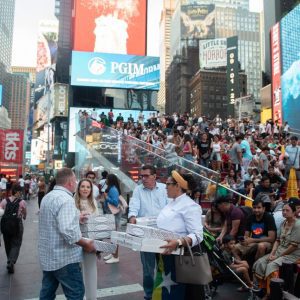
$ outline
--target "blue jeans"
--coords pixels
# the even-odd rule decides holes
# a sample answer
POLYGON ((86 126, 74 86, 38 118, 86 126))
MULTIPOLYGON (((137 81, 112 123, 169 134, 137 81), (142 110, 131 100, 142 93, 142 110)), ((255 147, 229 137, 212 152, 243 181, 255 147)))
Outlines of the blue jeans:
POLYGON ((144 252, 140 252, 142 265, 143 265, 143 287, 145 295, 144 299, 150 300, 152 299, 152 295, 154 287, 154 271, 156 263, 156 258, 155 253, 144 252))
POLYGON ((73 263, 68 265, 67 265, 60 269, 53 271, 43 271, 42 288, 40 292, 40 300, 51 300, 55 299, 56 295, 56 291, 60 282, 61 286, 65 295, 68 300, 83 300, 85 291, 80 265, 79 263, 73 263))

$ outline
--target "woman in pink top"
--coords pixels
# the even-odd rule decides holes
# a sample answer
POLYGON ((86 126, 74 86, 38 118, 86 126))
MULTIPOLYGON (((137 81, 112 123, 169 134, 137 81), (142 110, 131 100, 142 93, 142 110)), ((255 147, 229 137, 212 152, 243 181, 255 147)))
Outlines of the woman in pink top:
POLYGON ((22 188, 19 184, 14 184, 12 188, 12 196, 2 200, 0 204, 0 216, 2 216, 1 223, 1 229, 3 236, 7 258, 7 267, 8 273, 14 273, 14 265, 18 258, 22 242, 23 232, 24 229, 22 219, 26 220, 26 202, 22 198, 22 188))

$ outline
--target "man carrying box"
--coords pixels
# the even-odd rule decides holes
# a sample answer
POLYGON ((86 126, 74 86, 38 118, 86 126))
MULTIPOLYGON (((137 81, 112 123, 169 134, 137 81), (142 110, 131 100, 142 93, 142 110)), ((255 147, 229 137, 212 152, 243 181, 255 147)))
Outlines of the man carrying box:
MULTIPOLYGON (((129 223, 136 224, 136 217, 156 217, 167 203, 169 202, 167 195, 166 188, 165 184, 156 182, 156 169, 151 165, 144 165, 141 170, 140 176, 142 180, 142 184, 137 186, 133 191, 133 195, 129 203, 129 212, 128 216, 129 220, 129 223)), ((144 298, 146 300, 152 300, 152 295, 154 283, 154 272, 156 260, 155 259, 155 253, 141 252, 141 260, 143 267, 143 286, 145 295, 144 298)))

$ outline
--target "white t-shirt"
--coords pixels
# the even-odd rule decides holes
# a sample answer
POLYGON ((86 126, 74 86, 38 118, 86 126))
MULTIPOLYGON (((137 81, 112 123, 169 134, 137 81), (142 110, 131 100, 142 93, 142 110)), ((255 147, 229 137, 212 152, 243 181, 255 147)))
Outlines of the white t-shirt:
POLYGON ((7 180, 4 176, 3 178, 1 178, 0 188, 3 190, 6 190, 7 186, 7 180))
POLYGON ((25 182, 23 178, 19 178, 18 181, 18 182, 20 186, 20 187, 24 187, 24 184, 25 182))
POLYGON ((214 153, 219 152, 221 151, 221 147, 220 143, 213 143, 212 146, 213 152, 216 152, 214 153))

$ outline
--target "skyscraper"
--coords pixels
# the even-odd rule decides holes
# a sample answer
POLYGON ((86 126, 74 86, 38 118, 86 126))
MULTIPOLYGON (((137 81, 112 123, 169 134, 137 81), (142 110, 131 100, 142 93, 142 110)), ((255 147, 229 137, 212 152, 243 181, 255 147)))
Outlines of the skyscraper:
POLYGON ((14 13, 15 7, 15 0, 0 0, 0 82, 3 86, 3 95, 2 105, 8 108, 8 106, 10 95, 8 72, 10 70, 11 64, 12 49, 13 37, 14 13))
POLYGON ((15 0, 0 0, 0 63, 3 63, 6 69, 9 70, 11 63, 12 48, 13 38, 14 13, 15 7, 15 0))
POLYGON ((160 46, 159 44, 160 50, 160 89, 158 93, 158 97, 157 102, 158 110, 164 110, 166 98, 166 86, 165 73, 169 66, 171 61, 171 53, 170 49, 171 35, 171 21, 175 6, 175 0, 165 0, 164 3, 163 11, 162 11, 160 23, 160 46))

